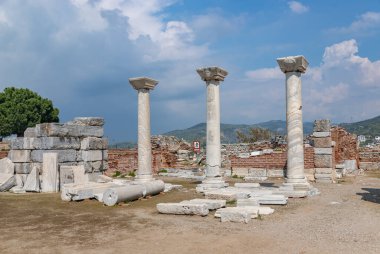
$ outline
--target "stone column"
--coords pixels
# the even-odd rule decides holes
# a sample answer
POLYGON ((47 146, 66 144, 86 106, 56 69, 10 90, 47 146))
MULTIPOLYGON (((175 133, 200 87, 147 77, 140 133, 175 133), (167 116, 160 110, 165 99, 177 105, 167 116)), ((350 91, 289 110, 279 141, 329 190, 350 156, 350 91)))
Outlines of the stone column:
POLYGON ((301 78, 301 74, 305 73, 308 63, 303 56, 289 56, 291 57, 278 58, 277 61, 282 72, 284 72, 286 76, 286 110, 287 132, 287 143, 288 147, 287 152, 287 166, 286 183, 299 185, 308 184, 304 172, 304 154, 303 131, 302 108, 302 97, 301 78))
POLYGON ((206 180, 204 183, 214 183, 219 185, 215 187, 223 187, 225 186, 224 182, 221 177, 220 166, 221 168, 221 155, 220 132, 220 100, 219 89, 220 83, 228 74, 228 72, 221 68, 217 67, 198 68, 197 71, 201 78, 206 82, 207 92, 207 124, 206 157, 206 180))
POLYGON ((151 135, 150 126, 150 100, 149 93, 159 82, 150 78, 142 77, 128 79, 130 83, 138 92, 138 168, 137 175, 135 180, 144 182, 153 180, 152 165, 151 135))

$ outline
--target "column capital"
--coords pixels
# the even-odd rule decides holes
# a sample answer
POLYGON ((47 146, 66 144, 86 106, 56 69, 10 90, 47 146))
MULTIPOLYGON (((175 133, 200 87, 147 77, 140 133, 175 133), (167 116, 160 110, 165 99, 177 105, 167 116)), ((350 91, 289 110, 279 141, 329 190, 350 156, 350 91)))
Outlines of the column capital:
POLYGON ((277 59, 277 62, 280 68, 283 73, 292 72, 296 72, 305 73, 309 63, 308 62, 305 58, 304 56, 300 55, 298 56, 291 56, 280 58, 277 59))
POLYGON ((228 74, 229 73, 225 70, 219 67, 214 66, 212 67, 205 67, 199 68, 196 70, 197 72, 204 81, 209 81, 213 80, 220 81, 224 81, 224 79, 228 74))
POLYGON ((137 77, 135 78, 130 78, 129 81, 131 85, 132 85, 134 89, 138 90, 142 89, 153 90, 154 88, 158 83, 159 82, 155 80, 150 78, 144 77, 137 77))

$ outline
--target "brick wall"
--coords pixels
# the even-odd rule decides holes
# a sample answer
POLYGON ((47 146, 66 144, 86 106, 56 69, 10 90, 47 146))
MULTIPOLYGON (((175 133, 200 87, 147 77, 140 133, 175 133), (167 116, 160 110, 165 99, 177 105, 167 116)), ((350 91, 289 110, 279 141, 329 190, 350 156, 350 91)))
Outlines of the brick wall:
POLYGON ((355 160, 359 161, 359 154, 358 149, 357 136, 354 134, 348 133, 344 128, 340 127, 332 127, 331 130, 331 135, 332 139, 335 143, 334 150, 334 154, 335 162, 337 163, 341 163, 345 160, 355 160))
MULTIPOLYGON (((255 168, 278 169, 286 169, 287 153, 285 150, 280 152, 276 152, 269 154, 265 154, 257 156, 253 156, 248 158, 241 158, 234 156, 230 158, 231 162, 231 168, 255 168)), ((304 152, 305 169, 314 169, 314 147, 305 147, 304 152)))

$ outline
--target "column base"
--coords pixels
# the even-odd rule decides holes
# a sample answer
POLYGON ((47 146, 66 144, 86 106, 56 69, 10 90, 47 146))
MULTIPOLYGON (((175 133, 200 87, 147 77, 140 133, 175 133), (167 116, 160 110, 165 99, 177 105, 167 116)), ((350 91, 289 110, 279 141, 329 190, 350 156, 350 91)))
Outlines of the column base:
POLYGON ((206 191, 207 190, 211 190, 224 188, 229 186, 229 184, 225 182, 223 178, 219 177, 214 177, 210 178, 206 178, 206 179, 202 181, 202 183, 197 185, 196 190, 198 193, 202 193, 206 191))
POLYGON ((153 181, 155 180, 152 175, 137 175, 134 180, 136 182, 148 182, 153 181))
POLYGON ((284 195, 288 197, 297 198, 319 195, 320 194, 319 190, 314 187, 308 182, 306 178, 301 179, 287 178, 285 183, 282 184, 279 188, 279 193, 284 195))

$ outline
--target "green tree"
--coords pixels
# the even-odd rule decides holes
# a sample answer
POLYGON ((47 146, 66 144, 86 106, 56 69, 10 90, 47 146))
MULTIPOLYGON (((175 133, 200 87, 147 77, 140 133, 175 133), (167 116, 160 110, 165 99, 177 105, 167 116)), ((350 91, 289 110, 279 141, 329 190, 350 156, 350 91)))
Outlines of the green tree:
POLYGON ((12 134, 17 134, 18 136, 22 136, 26 128, 35 126, 36 124, 46 122, 59 122, 59 110, 53 107, 52 101, 42 97, 36 93, 28 89, 9 87, 4 89, 4 91, 0 93, 0 136, 6 136, 12 134))
POLYGON ((244 143, 253 143, 259 141, 269 140, 273 135, 271 131, 267 129, 261 128, 251 128, 250 127, 248 135, 238 130, 236 132, 237 138, 239 142, 244 143))

